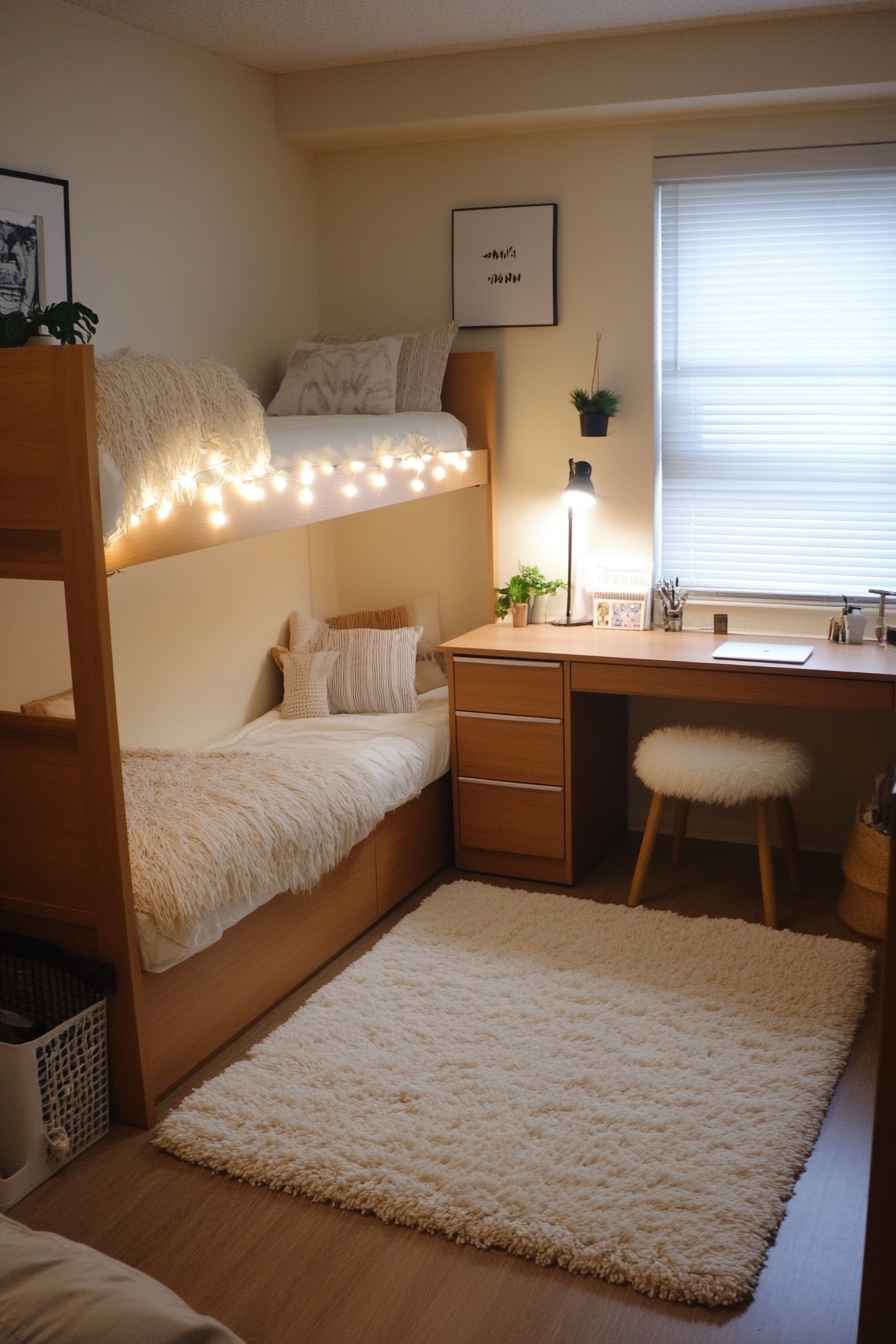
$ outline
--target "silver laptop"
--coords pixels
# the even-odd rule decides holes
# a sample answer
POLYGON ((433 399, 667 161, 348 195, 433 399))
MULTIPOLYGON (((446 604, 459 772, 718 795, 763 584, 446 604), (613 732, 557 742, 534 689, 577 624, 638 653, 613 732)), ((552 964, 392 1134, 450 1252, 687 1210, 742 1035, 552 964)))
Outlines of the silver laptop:
POLYGON ((806 662, 813 652, 813 647, 808 645, 780 644, 752 642, 729 641, 715 648, 712 656, 718 659, 757 662, 802 664, 806 662))

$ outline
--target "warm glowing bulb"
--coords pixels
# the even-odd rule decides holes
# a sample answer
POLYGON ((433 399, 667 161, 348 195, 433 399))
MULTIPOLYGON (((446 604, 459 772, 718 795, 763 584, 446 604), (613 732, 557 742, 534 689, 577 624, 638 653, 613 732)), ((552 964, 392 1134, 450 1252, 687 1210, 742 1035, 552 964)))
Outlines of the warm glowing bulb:
POLYGON ((456 465, 458 470, 464 473, 467 469, 467 462, 462 458, 457 461, 456 465))
POLYGON ((469 459, 472 455, 472 451, 466 448, 463 452, 463 457, 469 459))
POLYGON ((334 464, 327 463, 323 463, 320 467, 321 472, 326 475, 332 475, 335 470, 334 464))
POLYGON ((170 513, 172 508, 170 500, 164 499, 159 506, 157 510, 157 517, 161 520, 166 519, 170 513))
POLYGON ((136 527, 140 525, 141 519, 138 514, 133 514, 130 516, 129 525, 132 527, 136 527))
POLYGON ((187 490, 192 489, 195 485, 195 475, 191 473, 186 473, 177 479, 177 485, 182 488, 187 490))
POLYGON ((241 487, 240 492, 245 499, 255 501, 261 500, 264 496, 264 491, 256 484, 252 482, 244 482, 241 487))
POLYGON ((298 472, 298 479, 301 484, 307 486, 313 483, 315 478, 314 470, 309 466, 305 466, 298 472))
POLYGON ((410 482, 411 489, 417 492, 421 492, 424 488, 424 484, 418 477, 410 482))
POLYGON ((213 511, 210 515, 210 520, 213 525, 218 526, 223 526, 227 521, 226 516, 220 508, 213 511))
POLYGON ((422 459, 425 464, 432 460, 432 454, 428 453, 422 453, 422 459))
POLYGON ((374 486, 378 488, 381 488, 387 484, 387 477, 381 472, 377 472, 371 477, 371 481, 374 486))
POLYGON ((444 480, 446 476, 446 469, 440 465, 433 468, 432 475, 437 480, 444 480))
POLYGON ((313 495, 310 489, 305 488, 298 494, 299 501, 306 505, 313 502, 313 495))
POLYGON ((353 483, 349 483, 343 488, 343 492, 346 496, 351 497, 355 496, 357 493, 357 487, 353 483))
POLYGON ((285 490, 287 483, 286 477, 281 474, 275 474, 272 478, 272 484, 275 490, 279 493, 281 493, 285 490))
POLYGON ((385 455, 380 459, 380 463, 383 468, 387 470, 390 469, 393 464, 393 457, 389 455, 385 455))
POLYGON ((258 459, 253 468, 253 475, 259 477, 267 475, 269 471, 269 463, 262 459, 258 459))
POLYGON ((349 469, 354 473, 362 472, 365 468, 365 463, 361 461, 349 461, 349 469))
POLYGON ((220 486, 207 486, 203 492, 203 496, 207 503, 218 505, 222 504, 222 492, 220 486))

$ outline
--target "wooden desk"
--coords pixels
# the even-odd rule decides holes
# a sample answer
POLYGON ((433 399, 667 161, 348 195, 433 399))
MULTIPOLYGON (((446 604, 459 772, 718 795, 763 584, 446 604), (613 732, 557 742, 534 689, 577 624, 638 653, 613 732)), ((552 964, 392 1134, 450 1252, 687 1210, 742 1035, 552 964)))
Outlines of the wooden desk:
POLYGON ((627 726, 628 695, 841 710, 896 710, 896 649, 875 645, 841 646, 800 636, 762 642, 813 644, 813 653, 806 665, 723 663, 712 659, 712 650, 725 640, 707 633, 624 632, 539 625, 520 629, 493 623, 443 644, 449 664, 456 855, 458 868, 573 884, 626 826, 627 726))

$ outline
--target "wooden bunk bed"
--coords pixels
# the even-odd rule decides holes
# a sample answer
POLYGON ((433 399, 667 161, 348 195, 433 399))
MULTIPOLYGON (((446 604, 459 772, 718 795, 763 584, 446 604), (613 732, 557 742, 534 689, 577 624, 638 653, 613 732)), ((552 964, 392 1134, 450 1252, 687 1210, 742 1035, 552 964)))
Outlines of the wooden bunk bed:
MULTIPOLYGON (((156 1100, 199 1064, 277 1002, 448 861, 452 852, 450 783, 447 775, 427 787, 419 797, 394 810, 309 894, 282 893, 226 931, 218 942, 163 973, 147 974, 140 967, 131 886, 106 587, 107 570, 301 524, 275 497, 269 510, 259 506, 236 511, 226 531, 214 531, 186 506, 163 526, 146 526, 103 553, 95 423, 94 351, 88 346, 0 350, 0 578, 60 580, 64 585, 76 721, 0 711, 0 928, 45 938, 60 946, 111 961, 117 969, 118 989, 109 1001, 110 1072, 114 1111, 120 1121, 143 1128, 155 1123, 156 1100)), ((443 388, 443 406, 467 426, 469 447, 484 451, 493 481, 496 441, 494 357, 489 351, 451 354, 443 388)), ((490 493, 490 556, 494 555, 494 491, 490 493)))

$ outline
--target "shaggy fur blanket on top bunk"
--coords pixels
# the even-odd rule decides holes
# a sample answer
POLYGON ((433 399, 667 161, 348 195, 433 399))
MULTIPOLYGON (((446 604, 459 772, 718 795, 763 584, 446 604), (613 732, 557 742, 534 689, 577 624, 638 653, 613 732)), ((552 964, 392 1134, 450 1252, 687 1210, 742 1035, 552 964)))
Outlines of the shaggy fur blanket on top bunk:
POLYGON ((361 761, 314 761, 293 759, 288 753, 252 751, 192 752, 173 750, 135 749, 121 753, 135 909, 152 916, 161 931, 175 937, 208 912, 266 899, 279 891, 310 891, 405 795, 391 797, 381 777, 361 761))
POLYGON ((97 426, 99 448, 110 455, 122 476, 124 520, 151 504, 190 497, 196 491, 195 474, 224 463, 227 478, 241 480, 267 469, 271 454, 263 426, 263 409, 258 399, 234 370, 210 360, 181 361, 125 349, 96 360, 97 426))

